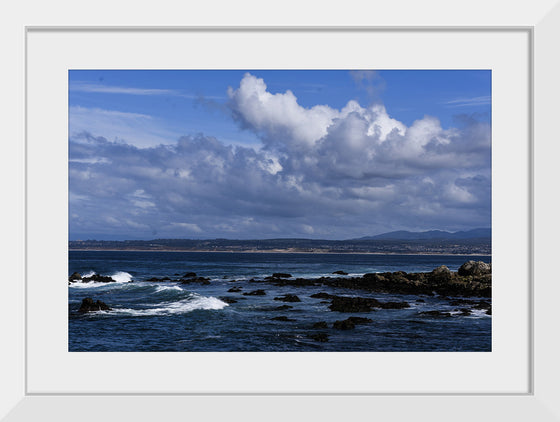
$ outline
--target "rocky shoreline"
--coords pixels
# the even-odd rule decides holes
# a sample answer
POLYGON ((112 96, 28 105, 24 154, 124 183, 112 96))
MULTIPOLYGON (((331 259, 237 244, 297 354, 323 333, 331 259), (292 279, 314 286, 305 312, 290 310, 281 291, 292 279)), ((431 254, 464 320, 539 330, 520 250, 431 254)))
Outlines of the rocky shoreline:
MULTIPOLYGON (((378 273, 367 273, 360 277, 339 277, 346 272, 339 270, 334 272, 335 277, 305 278, 295 278, 286 273, 276 273, 262 279, 250 279, 248 283, 266 283, 278 286, 315 286, 338 287, 369 292, 403 294, 475 297, 491 297, 491 286, 492 282, 491 265, 480 261, 467 261, 455 272, 450 271, 446 266, 441 266, 430 272, 408 273, 402 271, 378 273)), ((206 285, 211 283, 209 278, 197 276, 193 271, 180 276, 176 273, 174 278, 168 277, 158 278, 154 277, 142 281, 153 282, 176 282, 182 284, 198 284, 206 285)), ((83 277, 77 273, 73 273, 68 280, 69 285, 76 282, 86 283, 91 282, 116 282, 111 277, 94 274, 88 277, 83 277)), ((257 295, 262 294, 262 288, 250 293, 242 293, 246 295, 252 294, 257 295)), ((130 282, 141 282, 132 280, 130 282)))
MULTIPOLYGON (((307 337, 314 342, 329 342, 329 335, 339 330, 354 330, 357 325, 370 324, 373 320, 366 316, 381 310, 395 310, 411 308, 412 300, 380 300, 370 297, 361 297, 359 293, 386 293, 418 296, 414 302, 425 302, 429 296, 437 296, 445 300, 448 306, 438 310, 427 310, 418 313, 419 324, 423 318, 447 318, 472 315, 475 310, 491 315, 491 265, 480 261, 467 261, 456 272, 450 271, 446 266, 441 266, 430 272, 408 273, 402 271, 379 273, 368 273, 360 277, 342 276, 346 273, 342 270, 335 271, 332 277, 308 278, 295 278, 287 273, 276 273, 262 279, 254 279, 241 281, 227 280, 235 285, 226 291, 232 295, 218 297, 224 303, 233 304, 241 300, 252 300, 251 296, 268 296, 266 285, 289 287, 290 291, 269 299, 277 302, 279 306, 268 306, 265 310, 277 315, 268 319, 287 324, 298 323, 292 316, 298 314, 290 312, 298 302, 302 302, 298 292, 298 287, 317 287, 317 291, 311 294, 305 288, 305 300, 313 299, 325 304, 327 311, 340 314, 358 314, 363 316, 354 315, 328 323, 321 319, 309 325, 307 337), (356 291, 354 296, 327 293, 328 287, 341 288, 356 291)), ((182 275, 176 274, 172 277, 154 278, 136 282, 175 282, 181 284, 194 284, 207 285, 213 283, 209 278, 199 276, 192 271, 182 275)), ((103 302, 89 297, 83 299, 78 314, 100 311, 110 311, 111 307, 103 302)), ((95 282, 108 283, 115 282, 113 278, 94 274, 86 278, 75 272, 68 279, 69 284, 80 282, 84 283, 95 282)))

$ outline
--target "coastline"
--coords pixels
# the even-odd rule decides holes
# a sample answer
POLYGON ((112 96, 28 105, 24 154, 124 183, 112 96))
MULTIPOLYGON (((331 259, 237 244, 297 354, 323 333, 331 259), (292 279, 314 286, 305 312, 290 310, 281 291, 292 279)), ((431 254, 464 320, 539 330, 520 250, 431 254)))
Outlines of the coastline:
POLYGON ((116 249, 94 248, 69 248, 68 251, 81 251, 104 252, 178 252, 183 253, 187 252, 200 253, 225 253, 229 254, 234 253, 256 253, 263 254, 272 253, 277 254, 279 253, 294 254, 341 255, 388 255, 421 256, 492 256, 492 254, 482 253, 470 253, 466 254, 460 253, 445 253, 431 252, 417 253, 411 252, 407 253, 387 252, 345 252, 323 251, 298 251, 282 249, 266 250, 245 250, 233 251, 203 250, 199 249, 195 250, 189 249, 116 249))
POLYGON ((204 250, 194 254, 153 254, 109 252, 105 250, 84 254, 70 254, 70 260, 77 264, 69 267, 69 348, 74 351, 272 351, 491 351, 492 285, 491 263, 483 257, 423 257, 386 255, 377 258, 344 254, 276 254, 208 254, 204 250), (385 269, 368 268, 356 273, 353 266, 370 261, 387 262, 385 269), (300 274, 296 261, 311 269, 309 273, 300 274), (413 269, 415 263, 424 262, 422 269, 413 269), (244 271, 247 262, 255 271, 244 271), (455 272, 457 261, 464 262, 455 272), (122 324, 133 319, 135 324, 122 324), (316 263, 326 266, 317 269, 316 263))

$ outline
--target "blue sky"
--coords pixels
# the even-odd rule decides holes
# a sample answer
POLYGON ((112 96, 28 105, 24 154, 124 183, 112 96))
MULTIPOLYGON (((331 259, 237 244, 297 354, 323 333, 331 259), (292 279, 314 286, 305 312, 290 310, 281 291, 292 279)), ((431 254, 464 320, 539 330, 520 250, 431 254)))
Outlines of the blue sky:
POLYGON ((371 235, 393 230, 460 230, 491 225, 491 71, 481 70, 382 70, 376 71, 324 70, 233 70, 229 71, 183 70, 70 70, 69 75, 69 217, 70 239, 216 238, 258 238, 299 237, 341 239, 371 235))

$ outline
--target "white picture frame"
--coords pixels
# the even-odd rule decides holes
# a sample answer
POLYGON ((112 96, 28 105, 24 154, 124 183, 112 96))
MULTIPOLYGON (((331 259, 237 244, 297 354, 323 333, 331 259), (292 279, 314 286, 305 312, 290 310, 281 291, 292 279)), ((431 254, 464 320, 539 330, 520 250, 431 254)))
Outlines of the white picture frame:
MULTIPOLYGON (((533 63, 533 92, 528 96, 534 119, 528 134, 534 136, 527 151, 527 159, 535 152, 527 176, 532 187, 528 213, 530 220, 527 247, 532 253, 528 277, 532 278, 526 298, 533 299, 528 314, 531 333, 529 353, 532 365, 527 393, 494 393, 436 394, 422 393, 396 394, 391 392, 371 394, 348 391, 327 394, 287 392, 259 394, 256 390, 250 394, 194 392, 187 394, 165 391, 144 394, 99 392, 88 394, 68 392, 33 393, 28 389, 26 340, 27 318, 24 311, 29 295, 25 282, 28 269, 26 236, 30 235, 26 226, 26 165, 27 152, 24 141, 28 129, 25 125, 25 103, 22 90, 25 86, 25 44, 29 29, 38 24, 48 27, 93 25, 91 20, 76 17, 69 13, 60 21, 51 10, 40 17, 46 22, 36 22, 27 6, 39 6, 34 2, 24 2, 15 18, 6 23, 3 36, 13 40, 8 49, 14 64, 6 75, 17 82, 8 88, 12 102, 5 109, 19 108, 18 118, 8 122, 13 142, 7 147, 11 165, 4 166, 6 184, 16 206, 9 217, 12 222, 8 231, 13 240, 2 247, 3 256, 14 256, 6 261, 14 264, 14 268, 8 270, 9 282, 5 288, 6 294, 12 300, 0 312, 7 348, 2 351, 0 417, 7 421, 30 420, 53 417, 64 420, 93 418, 147 420, 156 418, 166 420, 187 415, 197 419, 219 420, 226 417, 242 420, 276 420, 300 417, 329 420, 367 416, 390 417, 394 419, 447 420, 451 418, 462 420, 501 418, 516 420, 560 420, 560 407, 557 402, 558 389, 555 384, 559 371, 554 352, 555 300, 559 289, 546 272, 552 259, 554 234, 559 234, 552 228, 555 205, 545 187, 546 181, 555 180, 554 143, 546 140, 553 135, 555 100, 558 93, 558 65, 555 61, 555 48, 560 20, 560 4, 545 2, 525 7, 504 16, 500 5, 486 4, 474 5, 485 14, 470 11, 458 19, 452 12, 439 14, 436 20, 426 12, 401 16, 397 7, 387 7, 388 19, 373 18, 371 25, 355 18, 348 27, 386 26, 396 31, 406 31, 414 27, 436 27, 440 30, 460 26, 492 28, 496 31, 517 30, 528 31, 532 45, 529 49, 533 63)), ((313 25, 291 21, 281 12, 276 18, 262 21, 257 14, 249 19, 238 13, 239 25, 254 26, 269 26, 303 25, 311 32, 315 26, 323 26, 322 33, 329 32, 329 25, 335 26, 338 11, 337 7, 325 22, 313 21, 313 25)), ((189 21, 190 26, 206 26, 208 31, 219 30, 211 18, 211 6, 206 6, 206 19, 189 21)), ((146 22, 125 17, 127 8, 114 6, 127 26, 138 26, 133 32, 139 34, 146 22)), ((123 25, 109 17, 105 22, 109 25, 123 25)), ((170 18, 163 25, 176 26, 170 18)), ((414 7, 411 2, 402 2, 402 6, 414 7)), ((149 20, 150 15, 147 9, 143 16, 149 20)))

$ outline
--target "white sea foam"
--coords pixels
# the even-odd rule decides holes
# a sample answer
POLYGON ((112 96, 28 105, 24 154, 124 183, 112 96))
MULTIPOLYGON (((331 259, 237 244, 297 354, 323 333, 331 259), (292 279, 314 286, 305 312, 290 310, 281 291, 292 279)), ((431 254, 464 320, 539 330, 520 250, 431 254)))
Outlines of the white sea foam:
POLYGON ((165 302, 156 307, 145 309, 139 309, 119 308, 111 310, 107 313, 114 314, 137 316, 147 316, 168 315, 188 313, 197 310, 219 310, 224 308, 229 305, 214 297, 207 297, 194 295, 189 298, 173 302, 165 302))
POLYGON ((96 282, 89 282, 87 283, 78 281, 70 284, 69 283, 69 287, 73 288, 77 288, 81 289, 86 288, 92 288, 106 286, 107 284, 108 283, 96 282))
POLYGON ((126 272, 120 271, 119 271, 109 276, 112 278, 118 283, 126 283, 132 280, 132 275, 126 272))
POLYGON ((490 318, 491 316, 486 313, 486 310, 478 309, 471 309, 472 313, 470 316, 470 317, 475 318, 490 318))
MULTIPOLYGON (((92 281, 88 282, 78 281, 73 282, 68 286, 75 288, 87 288, 106 287, 110 287, 117 283, 121 284, 123 283, 127 283, 132 280, 132 275, 126 272, 119 271, 109 275, 116 282, 98 282, 92 281)), ((94 271, 90 271, 82 275, 82 278, 87 278, 91 277, 96 274, 94 271)))
POLYGON ((179 286, 174 285, 172 286, 163 285, 154 286, 156 287, 155 293, 163 292, 164 291, 185 291, 179 286))

